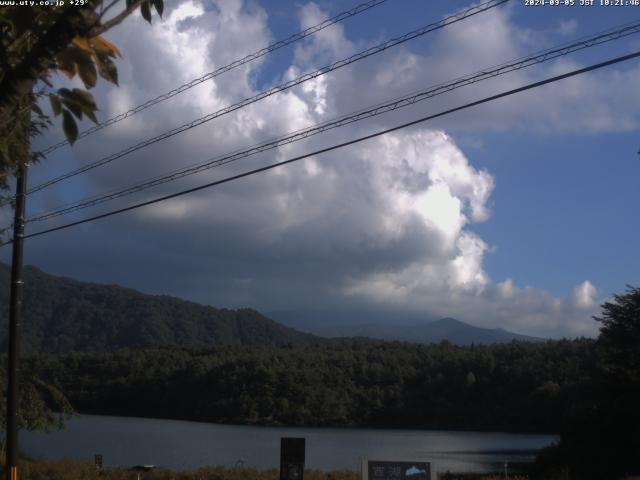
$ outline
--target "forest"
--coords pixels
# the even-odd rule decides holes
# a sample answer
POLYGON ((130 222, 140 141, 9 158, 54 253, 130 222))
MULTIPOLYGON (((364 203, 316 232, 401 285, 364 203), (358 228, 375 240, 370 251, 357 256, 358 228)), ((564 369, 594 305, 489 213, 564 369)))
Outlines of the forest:
POLYGON ((517 342, 487 346, 458 347, 446 342, 434 345, 419 345, 406 343, 354 341, 350 344, 327 346, 225 346, 209 349, 169 347, 144 350, 125 350, 108 353, 91 352, 32 356, 25 361, 25 370, 39 378, 44 378, 67 396, 71 404, 81 413, 153 417, 229 423, 308 426, 364 426, 473 429, 556 432, 560 430, 562 418, 594 370, 594 341, 583 339, 535 343, 517 342))

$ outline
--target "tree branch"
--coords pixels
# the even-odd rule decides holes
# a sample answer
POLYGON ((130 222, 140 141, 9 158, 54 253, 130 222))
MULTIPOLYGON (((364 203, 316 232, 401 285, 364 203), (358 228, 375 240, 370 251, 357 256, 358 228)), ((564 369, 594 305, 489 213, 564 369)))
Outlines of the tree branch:
POLYGON ((135 0, 123 11, 119 14, 112 18, 104 24, 97 26, 89 30, 87 34, 88 37, 94 37, 100 35, 105 32, 119 24, 139 7, 141 3, 146 0, 135 0))
POLYGON ((113 0, 111 3, 102 9, 101 10, 99 17, 101 19, 107 12, 107 11, 120 1, 121 0, 113 0))

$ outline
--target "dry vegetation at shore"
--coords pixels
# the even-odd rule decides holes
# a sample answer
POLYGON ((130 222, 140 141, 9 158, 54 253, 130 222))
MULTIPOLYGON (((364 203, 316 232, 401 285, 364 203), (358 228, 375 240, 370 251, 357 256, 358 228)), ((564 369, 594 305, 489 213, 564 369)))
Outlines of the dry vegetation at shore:
MULTIPOLYGON (((157 469, 150 471, 140 471, 123 468, 111 468, 97 469, 92 462, 69 459, 60 460, 22 461, 20 468, 20 480, 160 480, 279 480, 279 473, 277 469, 271 469, 206 467, 194 470, 182 471, 163 469, 157 469)), ((328 472, 317 470, 305 470, 304 480, 360 480, 360 472, 348 470, 339 470, 328 472)), ((443 480, 502 480, 504 477, 489 475, 476 475, 468 474, 462 475, 446 474, 439 477, 443 480)), ((510 480, 529 480, 524 476, 509 476, 510 480)))
MULTIPOLYGON (((207 467, 193 470, 181 471, 160 468, 150 471, 143 471, 126 468, 111 468, 97 469, 92 462, 70 459, 59 460, 25 460, 20 463, 20 480, 279 480, 279 471, 275 469, 207 467)), ((338 470, 327 472, 319 470, 305 470, 304 480, 357 480, 361 478, 359 472, 350 470, 338 470)), ((438 480, 504 480, 504 474, 466 474, 446 473, 438 475, 438 480)), ((528 475, 509 475, 509 480, 530 480, 528 475)), ((565 475, 559 474, 543 480, 567 480, 565 475)), ((626 477, 620 480, 640 480, 640 476, 626 477)))
MULTIPOLYGON (((181 471, 158 468, 150 471, 143 471, 126 468, 109 468, 97 469, 92 462, 69 459, 56 460, 26 461, 21 462, 20 480, 164 480, 278 480, 279 473, 277 469, 269 469, 209 467, 185 471, 181 471)), ((360 477, 357 472, 346 470, 327 472, 316 470, 305 470, 305 480, 356 480, 360 477)))

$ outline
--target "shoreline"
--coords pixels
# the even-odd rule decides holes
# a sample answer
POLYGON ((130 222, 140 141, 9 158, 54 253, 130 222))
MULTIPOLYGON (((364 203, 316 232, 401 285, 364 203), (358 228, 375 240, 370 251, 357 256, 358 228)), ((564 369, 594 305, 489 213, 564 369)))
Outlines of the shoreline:
POLYGON ((560 432, 553 432, 531 429, 522 429, 514 430, 473 427, 464 428, 460 427, 426 426, 413 427, 392 425, 388 426, 381 426, 376 424, 358 425, 288 425, 275 422, 271 423, 260 422, 254 423, 235 423, 220 421, 215 422, 188 418, 164 417, 151 417, 134 415, 91 413, 77 413, 69 415, 68 419, 75 417, 105 417, 129 419, 173 421, 232 427, 269 428, 292 429, 339 430, 401 431, 415 432, 420 431, 466 433, 493 433, 498 434, 521 435, 559 436, 560 432))

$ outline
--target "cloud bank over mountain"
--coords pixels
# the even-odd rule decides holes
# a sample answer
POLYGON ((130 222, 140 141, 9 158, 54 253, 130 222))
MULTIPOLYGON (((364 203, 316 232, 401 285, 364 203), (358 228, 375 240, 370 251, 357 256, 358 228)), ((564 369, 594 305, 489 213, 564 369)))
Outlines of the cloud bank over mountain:
MULTIPOLYGON (((640 73, 639 69, 613 70, 564 82, 542 95, 534 92, 400 131, 252 177, 29 242, 29 262, 51 271, 90 280, 115 282, 155 293, 166 293, 219 306, 247 306, 265 310, 317 308, 328 305, 424 312, 425 316, 467 319, 482 327, 499 327, 534 336, 594 335, 596 326, 591 319, 603 297, 587 277, 565 298, 558 298, 540 286, 517 285, 511 278, 490 278, 486 268, 487 257, 499 245, 489 244, 473 227, 491 221, 492 193, 498 181, 491 172, 474 164, 473 150, 465 151, 456 140, 456 135, 531 129, 535 131, 564 130, 614 131, 637 128, 640 98, 630 102, 625 92, 635 90, 640 73), (593 83, 615 78, 618 86, 614 95, 598 94, 593 83)), ((429 36, 429 47, 406 45, 319 78, 140 151, 41 194, 32 203, 34 209, 51 209, 75 197, 112 189, 227 153, 530 52, 543 33, 515 26, 509 9, 497 9, 429 36)), ((210 1, 170 2, 164 20, 148 28, 139 17, 123 24, 112 36, 126 56, 119 64, 120 88, 100 86, 95 93, 104 119, 267 45, 277 37, 269 29, 269 12, 258 3, 234 0, 210 1)), ((350 37, 348 23, 326 29, 273 60, 283 73, 279 74, 267 58, 252 62, 77 143, 72 150, 62 149, 34 172, 32 183, 90 161, 258 93, 260 88, 291 79, 370 46, 350 37)), ((409 108, 164 185, 95 209, 100 212, 137 200, 148 199, 295 156, 425 115, 577 66, 575 61, 559 60, 531 72, 521 71, 409 108)), ((316 24, 329 14, 310 1, 297 7, 301 29, 316 24)), ((576 26, 558 26, 556 40, 576 26)), ((522 245, 522 256, 535 245, 522 245)))

